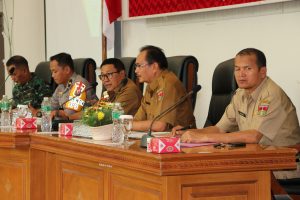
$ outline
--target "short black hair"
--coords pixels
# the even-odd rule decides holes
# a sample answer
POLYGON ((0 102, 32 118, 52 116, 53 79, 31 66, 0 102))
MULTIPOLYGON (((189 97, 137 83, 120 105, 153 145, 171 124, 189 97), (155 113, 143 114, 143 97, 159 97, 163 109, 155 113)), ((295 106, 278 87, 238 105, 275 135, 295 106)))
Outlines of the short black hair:
POLYGON ((261 51, 257 49, 253 48, 248 48, 244 49, 239 52, 238 52, 236 56, 251 55, 252 55, 252 54, 256 56, 256 63, 259 69, 263 67, 266 67, 266 59, 265 54, 261 51))
POLYGON ((74 63, 72 58, 70 54, 64 53, 61 53, 54 55, 50 57, 50 61, 54 61, 54 60, 58 62, 59 66, 63 67, 64 68, 65 66, 69 66, 72 71, 74 71, 74 63))
POLYGON ((29 68, 28 66, 28 62, 24 57, 19 55, 15 55, 8 59, 7 63, 6 61, 6 66, 8 67, 12 65, 14 65, 16 68, 22 66, 26 66, 24 67, 29 68))
POLYGON ((114 65, 114 66, 118 72, 122 71, 122 70, 126 71, 125 68, 124 64, 120 59, 116 58, 107 58, 109 59, 105 59, 102 63, 100 67, 101 70, 102 66, 110 64, 114 65))
POLYGON ((150 45, 145 45, 147 46, 143 46, 140 50, 140 52, 146 51, 147 52, 146 57, 146 61, 150 64, 157 62, 159 66, 159 68, 163 70, 168 68, 168 64, 167 59, 162 49, 158 47, 150 45))

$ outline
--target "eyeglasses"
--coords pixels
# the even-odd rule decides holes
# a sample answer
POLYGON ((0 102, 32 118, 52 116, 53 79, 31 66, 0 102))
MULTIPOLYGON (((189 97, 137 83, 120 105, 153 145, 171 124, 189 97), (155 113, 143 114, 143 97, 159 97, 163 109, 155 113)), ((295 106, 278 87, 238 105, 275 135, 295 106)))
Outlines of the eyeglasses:
POLYGON ((135 69, 143 67, 147 65, 151 65, 149 63, 145 63, 141 64, 135 63, 134 66, 135 69))
POLYGON ((118 71, 116 72, 112 72, 104 74, 98 75, 98 76, 100 80, 104 80, 106 78, 107 79, 111 79, 112 78, 114 73, 120 73, 118 71))

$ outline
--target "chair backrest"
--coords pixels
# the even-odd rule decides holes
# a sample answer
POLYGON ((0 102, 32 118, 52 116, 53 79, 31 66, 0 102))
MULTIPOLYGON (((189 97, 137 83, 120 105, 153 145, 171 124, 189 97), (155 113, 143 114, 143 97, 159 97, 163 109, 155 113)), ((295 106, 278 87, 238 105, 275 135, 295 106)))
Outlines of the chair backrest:
POLYGON ((52 74, 50 68, 50 62, 48 61, 43 61, 45 62, 40 62, 37 66, 35 70, 35 74, 43 80, 49 85, 53 92, 56 89, 57 85, 54 80, 53 81, 52 74))
MULTIPOLYGON (((174 72, 181 81, 188 92, 192 90, 197 83, 198 62, 196 58, 192 56, 174 56, 172 57, 167 57, 169 67, 167 68, 171 71, 174 72)), ((132 79, 140 88, 142 92, 143 90, 143 84, 139 83, 136 76, 134 66, 136 58, 134 57, 123 57, 119 59, 124 63, 128 78, 132 79)), ((192 101, 193 109, 195 106, 196 98, 196 94, 192 96, 192 101)))
POLYGON ((215 69, 213 74, 212 83, 212 94, 209 107, 208 116, 205 123, 204 127, 215 125, 221 118, 227 106, 230 102, 233 95, 235 91, 238 87, 234 76, 234 59, 229 59, 219 64, 215 69))
POLYGON ((94 85, 93 89, 96 91, 96 84, 95 84, 97 81, 96 74, 95 69, 96 71, 96 63, 93 59, 89 58, 76 58, 78 59, 73 59, 74 65, 74 69, 76 73, 80 75, 84 78, 92 85, 94 85))
MULTIPOLYGON (((197 84, 198 82, 197 76, 198 68, 199 65, 197 59, 193 56, 173 56, 171 57, 167 57, 169 67, 167 68, 171 71, 174 72, 181 81, 186 89, 187 92, 191 91, 197 84)), ((191 100, 192 98, 192 104, 194 110, 196 99, 197 94, 193 94, 191 100)))
POLYGON ((123 57, 119 59, 124 63, 122 64, 124 64, 127 76, 129 79, 133 80, 140 89, 142 92, 143 90, 144 85, 143 83, 139 83, 139 82, 135 73, 135 68, 134 66, 136 59, 135 57, 123 57))
MULTIPOLYGON (((95 73, 96 67, 96 63, 93 59, 89 58, 79 58, 77 59, 73 59, 74 63, 74 68, 75 72, 85 78, 90 84, 95 84, 94 89, 96 92, 96 84, 95 86, 96 78, 96 71, 95 73)), ((50 70, 50 62, 48 61, 43 61, 45 62, 40 62, 37 66, 35 70, 36 75, 43 79, 46 83, 50 85, 51 89, 54 91, 57 86, 55 82, 52 77, 52 74, 50 70)))
POLYGON ((119 59, 123 62, 123 63, 125 67, 127 77, 131 79, 134 77, 134 66, 136 58, 132 57, 123 57, 119 59))

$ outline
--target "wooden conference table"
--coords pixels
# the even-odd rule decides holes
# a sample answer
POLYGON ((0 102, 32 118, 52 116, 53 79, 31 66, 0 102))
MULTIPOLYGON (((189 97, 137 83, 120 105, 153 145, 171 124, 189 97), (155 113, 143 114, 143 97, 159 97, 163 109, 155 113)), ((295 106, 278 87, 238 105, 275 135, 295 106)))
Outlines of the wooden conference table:
POLYGON ((296 167, 295 158, 296 150, 287 148, 265 147, 257 145, 248 145, 244 148, 230 150, 226 149, 216 149, 211 146, 183 149, 186 153, 164 154, 157 154, 147 153, 145 149, 139 147, 139 141, 137 141, 127 149, 121 146, 108 146, 99 144, 91 139, 67 138, 60 137, 56 134, 51 135, 42 134, 32 131, 17 131, 1 129, 0 136, 0 200, 30 200, 92 200, 96 199, 125 200, 182 200, 243 199, 264 200, 271 199, 270 190, 270 170, 291 169, 296 167))

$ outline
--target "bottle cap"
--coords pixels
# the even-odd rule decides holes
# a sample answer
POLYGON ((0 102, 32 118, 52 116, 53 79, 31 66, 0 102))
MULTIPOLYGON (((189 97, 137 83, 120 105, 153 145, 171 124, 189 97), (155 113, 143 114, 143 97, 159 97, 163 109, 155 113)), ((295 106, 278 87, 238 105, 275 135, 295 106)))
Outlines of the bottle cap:
POLYGON ((131 115, 120 115, 119 119, 133 119, 133 116, 131 115))
POLYGON ((28 105, 23 105, 19 104, 18 103, 17 108, 21 108, 19 109, 24 108, 28 108, 28 105))

